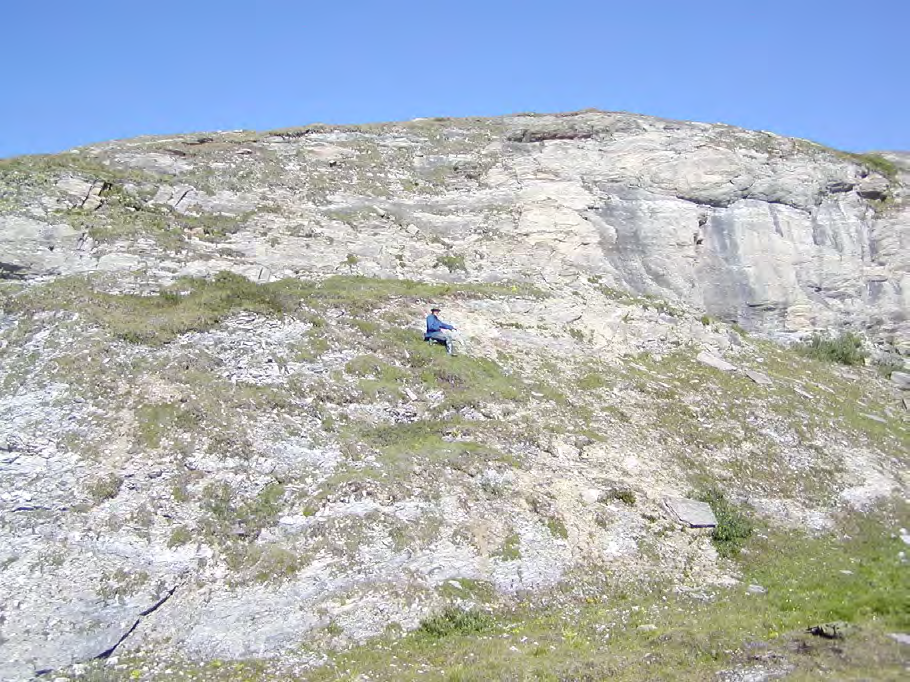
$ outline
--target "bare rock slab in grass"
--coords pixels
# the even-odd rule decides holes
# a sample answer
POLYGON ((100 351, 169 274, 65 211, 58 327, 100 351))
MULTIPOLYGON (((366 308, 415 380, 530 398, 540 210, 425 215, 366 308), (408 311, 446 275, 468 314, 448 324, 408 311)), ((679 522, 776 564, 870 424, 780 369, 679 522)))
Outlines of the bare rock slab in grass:
POLYGON ((683 498, 668 498, 664 501, 667 507, 679 520, 693 528, 715 527, 717 524, 717 520, 709 504, 695 500, 683 498))
POLYGON ((903 390, 910 390, 910 373, 900 372, 896 371, 891 373, 891 381, 903 390))
POLYGON ((757 384, 762 385, 770 385, 774 382, 766 375, 760 372, 752 370, 746 370, 744 373, 747 377, 757 384))
POLYGON ((696 357, 697 361, 722 371, 731 372, 736 370, 736 366, 729 363, 724 360, 702 350, 696 357))

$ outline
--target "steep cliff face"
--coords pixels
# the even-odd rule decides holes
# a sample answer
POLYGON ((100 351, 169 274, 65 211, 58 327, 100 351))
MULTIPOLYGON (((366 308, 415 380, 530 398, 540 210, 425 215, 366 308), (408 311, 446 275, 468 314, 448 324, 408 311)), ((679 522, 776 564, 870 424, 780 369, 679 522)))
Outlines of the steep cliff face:
MULTIPOLYGON (((824 534, 847 516, 907 497, 908 397, 871 367, 840 368, 812 361, 741 328, 777 331, 849 324, 896 346, 907 343, 908 214, 902 156, 856 158, 763 133, 620 114, 586 113, 564 116, 535 116, 153 138, 101 144, 58 156, 9 160, 0 168, 0 679, 28 679, 42 671, 118 680, 134 672, 103 664, 112 654, 144 656, 134 679, 173 679, 174 671, 211 659, 272 659, 276 681, 325 661, 328 650, 412 628, 446 605, 489 609, 547 595, 573 612, 607 590, 666 585, 675 595, 739 589, 743 568, 720 555, 708 534, 681 522, 666 501, 717 487, 773 535, 804 529, 824 534), (422 317, 433 302, 459 327, 460 356, 422 341, 422 317)), ((891 539, 904 522, 894 514, 875 531, 891 539)))
POLYGON ((517 116, 498 119, 422 120, 399 124, 293 129, 266 134, 232 133, 140 139, 96 145, 57 157, 7 161, 0 171, 3 266, 8 275, 149 269, 152 280, 228 269, 264 280, 313 271, 470 281, 523 280, 568 285, 594 275, 611 287, 685 303, 750 329, 793 330, 848 325, 906 345, 910 304, 910 204, 907 200, 907 157, 860 157, 840 154, 811 143, 720 125, 675 122, 626 114, 589 112, 562 116, 517 116))

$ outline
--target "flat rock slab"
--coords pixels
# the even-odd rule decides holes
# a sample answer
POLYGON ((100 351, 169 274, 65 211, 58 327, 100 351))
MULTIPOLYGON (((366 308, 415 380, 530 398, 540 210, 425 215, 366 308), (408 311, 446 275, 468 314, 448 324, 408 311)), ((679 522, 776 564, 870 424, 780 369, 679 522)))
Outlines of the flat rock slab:
POLYGON ((900 372, 896 371, 891 373, 891 381, 898 386, 901 390, 910 390, 910 373, 900 372))
POLYGON ((735 371, 738 368, 724 360, 702 350, 696 357, 696 360, 701 363, 715 368, 722 371, 729 372, 735 371))
POLYGON ((677 516, 679 520, 694 528, 707 527, 715 527, 717 524, 717 520, 709 504, 694 500, 683 498, 667 498, 664 502, 670 511, 677 516))
POLYGON ((774 382, 766 375, 760 372, 752 370, 745 370, 745 375, 754 382, 760 385, 770 385, 774 382))

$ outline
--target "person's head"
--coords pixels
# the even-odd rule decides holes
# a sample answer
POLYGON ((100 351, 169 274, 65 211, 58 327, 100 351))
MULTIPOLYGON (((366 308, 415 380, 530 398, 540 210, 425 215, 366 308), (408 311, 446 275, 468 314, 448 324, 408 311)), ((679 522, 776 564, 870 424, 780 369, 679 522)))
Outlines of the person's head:
POLYGON ((437 314, 442 311, 438 307, 434 307, 430 309, 432 314, 437 314))

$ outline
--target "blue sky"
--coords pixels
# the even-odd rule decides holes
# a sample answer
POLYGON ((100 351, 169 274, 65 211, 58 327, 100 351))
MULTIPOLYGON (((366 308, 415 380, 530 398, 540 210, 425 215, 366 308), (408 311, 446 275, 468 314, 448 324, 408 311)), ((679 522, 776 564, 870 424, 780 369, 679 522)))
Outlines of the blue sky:
POLYGON ((103 0, 80 4, 70 0, 9 0, 0 14, 0 62, 4 67, 0 95, 0 156, 57 151, 91 142, 139 135, 226 129, 268 129, 316 122, 351 123, 431 116, 497 115, 525 111, 565 111, 591 107, 738 125, 804 137, 847 150, 910 149, 910 56, 905 47, 910 18, 909 0, 752 0, 606 0, 421 2, 409 0, 311 2, 307 1, 103 0))

